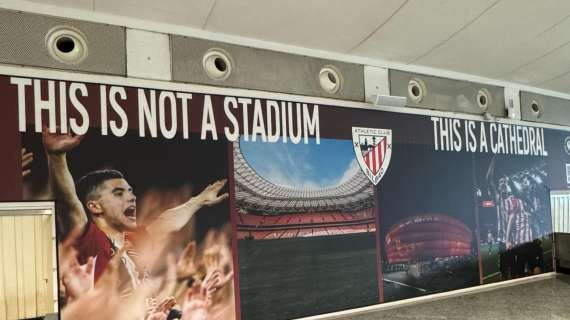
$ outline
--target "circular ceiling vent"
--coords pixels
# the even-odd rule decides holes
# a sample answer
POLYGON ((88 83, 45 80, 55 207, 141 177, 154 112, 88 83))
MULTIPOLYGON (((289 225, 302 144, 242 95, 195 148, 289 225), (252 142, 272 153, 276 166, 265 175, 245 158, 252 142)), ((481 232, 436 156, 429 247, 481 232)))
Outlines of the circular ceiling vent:
POLYGON ((491 103, 491 96, 490 92, 486 89, 480 89, 477 94, 477 104, 482 111, 486 111, 491 103))
POLYGON ((408 95, 412 101, 416 103, 420 103, 423 99, 427 92, 426 87, 423 81, 419 79, 414 78, 409 81, 408 86, 408 95))
POLYGON ((68 26, 58 26, 53 28, 46 34, 45 41, 46 47, 50 55, 55 59, 60 62, 68 64, 77 64, 83 61, 88 56, 88 49, 85 35, 78 29, 68 26))
POLYGON ((207 51, 204 55, 202 61, 202 65, 204 70, 209 77, 214 80, 223 80, 227 79, 230 75, 232 71, 233 65, 233 61, 229 53, 222 49, 214 48, 207 51))
POLYGON ((327 65, 322 68, 319 73, 319 82, 322 89, 328 93, 334 94, 339 92, 342 88, 343 83, 343 79, 341 74, 339 70, 335 67, 331 65, 327 65))
POLYGON ((530 105, 531 113, 537 118, 539 118, 541 116, 542 112, 542 107, 540 103, 536 100, 532 100, 531 104, 530 105))

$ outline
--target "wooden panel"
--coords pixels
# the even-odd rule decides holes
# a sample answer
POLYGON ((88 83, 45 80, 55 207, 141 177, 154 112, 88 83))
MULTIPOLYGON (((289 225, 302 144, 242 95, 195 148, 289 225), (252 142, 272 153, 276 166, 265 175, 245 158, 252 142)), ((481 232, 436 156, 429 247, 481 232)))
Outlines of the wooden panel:
POLYGON ((48 304, 46 304, 47 289, 47 282, 45 279, 47 278, 45 260, 46 253, 43 249, 44 245, 41 240, 45 241, 48 238, 43 234, 42 221, 43 216, 37 216, 34 220, 35 245, 38 250, 35 255, 35 263, 37 267, 36 275, 37 274, 36 280, 37 292, 37 311, 40 316, 47 313, 48 304))
POLYGON ((44 269, 43 270, 44 276, 43 280, 45 284, 45 295, 42 297, 46 306, 46 313, 51 313, 55 312, 54 307, 54 301, 56 297, 53 290, 54 286, 54 281, 57 281, 57 278, 54 278, 54 270, 53 268, 56 251, 54 244, 55 239, 54 224, 54 215, 48 216, 41 216, 42 226, 42 242, 43 246, 41 249, 44 269))
POLYGON ((54 312, 53 275, 52 265, 54 252, 52 216, 46 215, 25 215, 21 216, 0 216, 0 320, 11 320, 29 318, 34 318, 54 312))
POLYGON ((36 281, 37 275, 36 271, 35 256, 41 253, 40 248, 35 248, 35 241, 34 216, 24 216, 16 218, 21 220, 22 230, 22 260, 23 264, 19 267, 22 272, 23 282, 23 305, 24 309, 23 312, 26 318, 33 318, 37 316, 36 285, 36 281))
POLYGON ((15 236, 16 270, 17 288, 18 286, 17 296, 18 314, 19 318, 25 318, 25 310, 24 287, 24 275, 23 271, 24 257, 23 245, 24 231, 21 217, 14 217, 16 235, 15 236))
POLYGON ((17 273, 16 258, 16 251, 15 240, 16 236, 15 229, 15 218, 10 216, 2 217, 3 221, 1 236, 1 242, 3 253, 4 275, 4 287, 6 294, 5 298, 6 300, 6 319, 18 319, 18 292, 17 273))

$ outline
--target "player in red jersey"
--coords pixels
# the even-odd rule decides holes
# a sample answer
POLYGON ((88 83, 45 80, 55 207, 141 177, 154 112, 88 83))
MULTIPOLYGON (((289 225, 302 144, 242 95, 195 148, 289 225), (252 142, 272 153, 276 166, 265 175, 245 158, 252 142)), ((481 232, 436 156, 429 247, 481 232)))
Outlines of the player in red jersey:
POLYGON ((124 247, 121 268, 121 292, 129 292, 140 284, 148 274, 148 267, 141 263, 137 249, 149 244, 153 245, 160 244, 172 233, 183 228, 200 208, 217 204, 228 197, 227 193, 219 194, 226 183, 225 179, 211 184, 200 193, 179 206, 166 210, 151 224, 144 227, 138 225, 136 218, 136 197, 132 188, 120 172, 113 170, 101 170, 92 172, 78 180, 76 188, 66 160, 66 153, 72 150, 80 143, 82 136, 51 133, 44 129, 43 142, 47 155, 50 178, 55 192, 66 208, 59 216, 64 235, 75 229, 81 229, 81 235, 75 245, 78 252, 78 259, 81 264, 85 264, 91 256, 94 261, 94 282, 100 278, 105 268, 115 253, 124 247))

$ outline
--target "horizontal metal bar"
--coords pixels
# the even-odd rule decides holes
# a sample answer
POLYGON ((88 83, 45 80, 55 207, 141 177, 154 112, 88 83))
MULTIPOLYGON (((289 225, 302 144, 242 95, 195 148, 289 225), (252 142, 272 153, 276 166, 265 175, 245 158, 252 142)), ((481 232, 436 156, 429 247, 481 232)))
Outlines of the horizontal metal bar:
POLYGON ((0 216, 9 216, 32 215, 53 215, 55 211, 55 203, 52 201, 23 201, 21 202, 0 202, 0 216), (17 212, 17 214, 14 213, 17 212))

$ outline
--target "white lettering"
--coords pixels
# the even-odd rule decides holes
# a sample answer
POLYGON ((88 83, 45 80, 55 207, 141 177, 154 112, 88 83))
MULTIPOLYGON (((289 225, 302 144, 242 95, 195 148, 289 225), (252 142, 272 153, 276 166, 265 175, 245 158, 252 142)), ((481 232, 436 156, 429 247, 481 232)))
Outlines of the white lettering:
POLYGON ((201 139, 205 141, 208 131, 211 132, 213 141, 218 139, 216 129, 214 116, 213 112, 211 99, 210 95, 205 95, 204 99, 204 103, 202 120, 202 124, 201 139))

